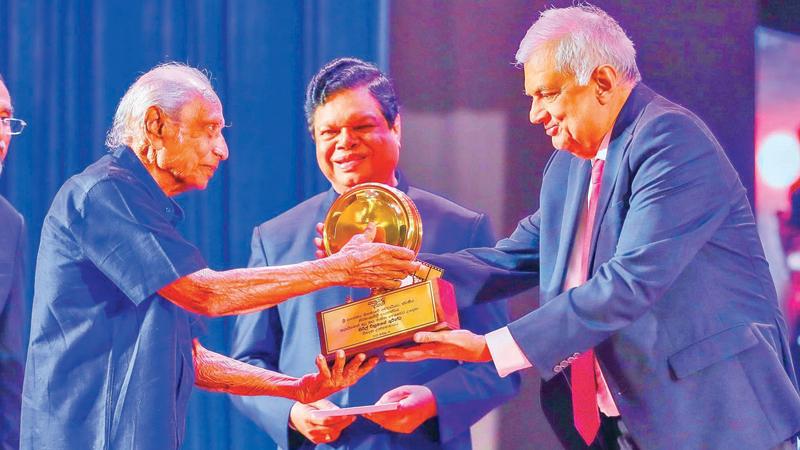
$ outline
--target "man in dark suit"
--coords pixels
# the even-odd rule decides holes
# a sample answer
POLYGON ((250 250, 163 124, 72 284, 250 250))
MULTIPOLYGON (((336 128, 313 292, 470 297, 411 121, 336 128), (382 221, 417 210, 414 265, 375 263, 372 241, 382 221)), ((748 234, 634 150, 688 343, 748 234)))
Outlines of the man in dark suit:
POLYGON ((539 284, 542 306, 508 326, 483 336, 465 331, 418 334, 419 348, 386 351, 390 359, 450 358, 471 361, 494 361, 501 375, 535 365, 544 377, 542 399, 546 414, 566 447, 667 449, 794 448, 790 440, 800 429, 800 403, 782 316, 744 188, 719 143, 699 118, 641 84, 632 43, 613 18, 595 7, 581 6, 546 10, 528 31, 517 54, 517 62, 524 65, 525 91, 532 99, 530 122, 543 125, 556 150, 544 170, 539 211, 521 221, 512 235, 492 248, 468 250, 454 255, 420 257, 444 268, 462 302, 481 301, 539 284))
MULTIPOLYGON (((4 197, 0 194, 0 449, 5 450, 17 449, 19 445, 19 424, 24 362, 22 333, 23 325, 23 264, 24 230, 23 218, 4 197)), ((11 137, 22 132, 26 122, 13 117, 13 109, 9 92, 2 77, 0 77, 0 174, 2 174, 3 163, 8 153, 11 137)))
MULTIPOLYGON (((493 241, 487 216, 473 212, 433 194, 409 185, 396 169, 399 160, 401 125, 397 102, 391 82, 375 66, 356 59, 338 59, 323 67, 309 85, 306 98, 306 112, 310 130, 315 142, 319 167, 333 187, 254 229, 250 266, 265 266, 307 260, 315 254, 316 224, 324 219, 326 212, 338 195, 350 187, 365 182, 379 182, 394 186, 407 194, 419 210, 424 227, 423 252, 450 252, 476 245, 491 245, 493 241)), ((518 377, 500 379, 491 364, 436 361, 410 365, 381 364, 357 384, 325 400, 309 404, 265 398, 232 398, 236 407, 264 429, 281 448, 413 449, 471 449, 469 427, 484 415, 517 393, 518 377), (351 416, 337 419, 315 420, 309 415, 310 410, 372 404, 379 401, 400 401, 400 410, 358 418, 351 416)), ((273 310, 238 317, 234 330, 232 356, 248 363, 292 374, 306 371, 308 356, 319 352, 316 311, 341 304, 348 295, 358 298, 368 295, 341 288, 332 288, 304 295, 273 310)), ((482 334, 507 322, 505 305, 491 304, 461 310, 461 326, 482 334)))

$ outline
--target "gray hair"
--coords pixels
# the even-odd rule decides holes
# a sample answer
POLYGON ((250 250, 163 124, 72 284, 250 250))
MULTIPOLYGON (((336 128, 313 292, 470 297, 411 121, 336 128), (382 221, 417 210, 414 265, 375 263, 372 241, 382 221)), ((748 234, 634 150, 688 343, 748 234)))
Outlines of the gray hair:
POLYGON ((112 127, 108 132, 105 144, 111 149, 128 145, 136 151, 145 143, 145 115, 150 106, 157 106, 164 110, 168 116, 175 117, 182 106, 196 94, 216 98, 215 93, 208 77, 201 70, 176 62, 169 62, 157 66, 139 77, 130 87, 120 101, 115 114, 112 127))
POLYGON ((574 74, 579 85, 587 85, 594 69, 606 63, 617 69, 625 80, 632 83, 642 81, 635 59, 636 54, 633 43, 616 21, 604 11, 592 5, 583 4, 571 7, 544 10, 529 29, 520 43, 515 59, 518 65, 524 65, 537 49, 552 45, 557 71, 574 74))

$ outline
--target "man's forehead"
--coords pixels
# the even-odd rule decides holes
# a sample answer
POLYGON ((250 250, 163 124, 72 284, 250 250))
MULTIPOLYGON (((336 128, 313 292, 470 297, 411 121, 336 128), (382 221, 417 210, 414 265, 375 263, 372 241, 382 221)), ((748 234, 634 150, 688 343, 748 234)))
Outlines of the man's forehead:
POLYGON ((552 46, 546 45, 535 50, 524 64, 525 88, 527 94, 533 94, 542 89, 550 88, 552 84, 563 81, 567 75, 561 72, 556 69, 555 50, 552 46))
POLYGON ((342 89, 331 94, 326 98, 324 102, 315 109, 314 114, 315 118, 339 119, 343 113, 347 113, 347 117, 376 117, 381 115, 380 104, 372 94, 367 86, 358 86, 358 87, 342 89))
POLYGON ((0 111, 9 112, 13 112, 13 107, 11 101, 10 94, 7 88, 4 83, 0 80, 0 111))
POLYGON ((356 87, 341 89, 327 96, 326 100, 321 106, 327 105, 338 99, 344 99, 357 102, 363 105, 376 106, 380 106, 367 85, 356 86, 356 87))
POLYGON ((204 93, 203 95, 196 95, 190 100, 185 103, 180 112, 181 120, 197 120, 205 122, 220 122, 224 121, 221 102, 215 95, 208 95, 204 93))

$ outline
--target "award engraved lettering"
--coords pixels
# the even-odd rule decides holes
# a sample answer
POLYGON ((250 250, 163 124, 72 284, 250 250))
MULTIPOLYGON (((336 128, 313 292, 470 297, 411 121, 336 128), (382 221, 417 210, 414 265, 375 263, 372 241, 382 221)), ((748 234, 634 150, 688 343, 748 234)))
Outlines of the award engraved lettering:
POLYGON ((442 279, 434 279, 328 309, 318 312, 318 324, 322 353, 331 358, 337 350, 344 350, 347 356, 360 352, 373 353, 386 347, 400 345, 410 341, 416 331, 435 331, 445 329, 455 329, 459 327, 456 302, 451 285, 442 279))

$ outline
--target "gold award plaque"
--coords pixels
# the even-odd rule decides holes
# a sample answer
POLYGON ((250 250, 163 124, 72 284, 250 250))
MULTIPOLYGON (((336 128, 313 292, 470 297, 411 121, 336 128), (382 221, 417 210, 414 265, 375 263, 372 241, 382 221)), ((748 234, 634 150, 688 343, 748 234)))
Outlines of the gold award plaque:
MULTIPOLYGON (((452 286, 440 278, 443 272, 439 268, 423 262, 420 268, 411 279, 411 284, 396 290, 381 293, 362 300, 349 303, 318 312, 317 316, 322 353, 330 359, 340 348, 349 356, 359 352, 375 353, 384 348, 411 342, 414 332, 458 328, 458 314, 452 286)), ((323 226, 323 242, 326 253, 330 255, 340 250, 354 235, 362 232, 371 221, 376 225, 375 241, 408 248, 418 254, 422 240, 422 224, 420 216, 412 200, 402 191, 380 183, 365 183, 353 187, 341 195, 332 205, 326 216, 323 226)))
POLYGON ((354 235, 363 232, 371 221, 376 227, 375 242, 381 242, 407 248, 417 253, 422 243, 422 222, 416 207, 408 196, 398 189, 379 183, 365 183, 355 186, 344 193, 333 203, 326 216, 323 229, 323 241, 325 250, 328 255, 338 252, 354 235))
POLYGON ((373 353, 380 349, 408 342, 415 332, 459 328, 456 305, 451 285, 441 278, 411 285, 382 294, 321 311, 318 315, 318 324, 320 333, 322 353, 331 357, 339 348, 349 355, 360 352, 373 353))

